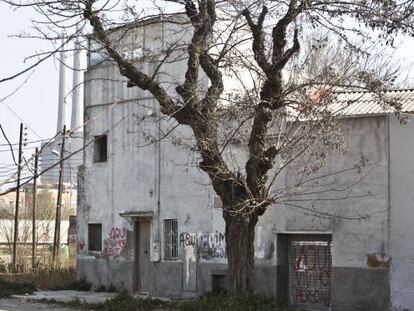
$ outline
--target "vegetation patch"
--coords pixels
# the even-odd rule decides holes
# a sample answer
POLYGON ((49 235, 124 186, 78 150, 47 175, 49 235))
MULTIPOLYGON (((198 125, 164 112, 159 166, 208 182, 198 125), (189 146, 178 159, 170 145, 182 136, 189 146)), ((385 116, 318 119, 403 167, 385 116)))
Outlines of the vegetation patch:
POLYGON ((138 311, 161 310, 172 310, 174 304, 155 299, 137 299, 125 292, 122 292, 114 298, 105 302, 100 306, 100 310, 109 311, 135 311, 140 310, 138 311))
POLYGON ((33 283, 23 282, 22 283, 16 282, 11 282, 0 278, 0 296, 1 298, 6 297, 8 297, 12 295, 16 295, 29 294, 33 293, 36 289, 36 287, 33 283))
POLYGON ((65 305, 86 310, 119 311, 205 311, 286 311, 291 310, 278 304, 272 299, 257 295, 230 297, 223 294, 208 294, 196 300, 184 302, 167 302, 155 299, 138 299, 123 291, 116 297, 101 304, 85 304, 78 301, 74 301, 70 303, 61 303, 65 305))
POLYGON ((2 274, 1 278, 10 282, 11 283, 22 283, 26 282, 35 284, 36 288, 47 290, 61 290, 66 289, 68 285, 73 283, 76 279, 76 273, 74 267, 60 267, 54 269, 50 267, 43 267, 34 271, 29 271, 25 273, 11 274, 2 274))
POLYGON ((79 279, 81 280, 75 280, 67 285, 65 289, 81 291, 90 291, 92 286, 93 285, 84 278, 79 279))
POLYGON ((198 299, 193 301, 180 304, 178 309, 181 311, 287 311, 288 309, 280 305, 273 299, 257 295, 251 295, 230 297, 223 294, 220 295, 208 294, 198 299))

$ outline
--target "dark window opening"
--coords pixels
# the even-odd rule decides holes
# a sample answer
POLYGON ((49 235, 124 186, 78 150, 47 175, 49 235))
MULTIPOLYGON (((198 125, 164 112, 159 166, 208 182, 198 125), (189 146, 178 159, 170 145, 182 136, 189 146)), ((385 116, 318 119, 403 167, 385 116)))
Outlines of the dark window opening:
POLYGON ((177 219, 168 219, 164 220, 164 259, 167 260, 173 260, 178 259, 178 224, 177 219))
POLYGON ((102 224, 88 224, 88 250, 91 251, 102 251, 102 224))
POLYGON ((106 162, 107 160, 107 135, 102 135, 100 136, 95 136, 94 149, 94 162, 106 162))
POLYGON ((215 293, 224 293, 226 290, 226 279, 225 275, 213 274, 212 277, 212 292, 215 293))

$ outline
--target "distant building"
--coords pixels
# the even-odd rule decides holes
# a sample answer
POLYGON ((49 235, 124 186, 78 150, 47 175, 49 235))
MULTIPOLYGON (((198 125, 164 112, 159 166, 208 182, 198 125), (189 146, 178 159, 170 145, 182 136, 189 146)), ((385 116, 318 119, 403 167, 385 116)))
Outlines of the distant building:
MULTIPOLYGON (((63 157, 67 157, 73 153, 76 153, 68 159, 64 161, 63 170, 63 181, 72 185, 76 185, 78 168, 82 164, 83 152, 83 75, 81 64, 82 62, 81 58, 83 54, 80 49, 80 45, 77 38, 74 44, 72 90, 67 89, 67 62, 66 52, 62 51, 60 55, 59 84, 58 113, 57 133, 61 133, 65 124, 67 131, 71 133, 66 137, 63 157)), ((40 164, 43 170, 50 168, 48 171, 41 175, 40 180, 45 184, 58 184, 59 180, 59 166, 55 164, 60 160, 61 147, 62 141, 59 134, 52 144, 48 142, 43 143, 40 164)))
MULTIPOLYGON (((224 287, 226 280, 227 263, 224 224, 220 202, 209 185, 208 177, 194 166, 188 164, 194 156, 167 139, 150 144, 145 134, 160 135, 159 128, 169 127, 167 121, 158 119, 158 104, 148 93, 137 88, 127 88, 117 66, 107 61, 98 53, 90 53, 85 88, 85 121, 92 120, 85 127, 85 142, 94 142, 86 147, 79 186, 77 274, 92 282, 95 287, 112 285, 119 289, 156 296, 175 298, 189 298, 224 287)), ((414 248, 410 246, 414 238, 414 165, 414 122, 402 127, 391 111, 386 111, 367 93, 343 94, 338 105, 350 105, 342 111, 345 138, 352 152, 331 156, 319 176, 332 176, 326 182, 346 180, 358 174, 357 166, 341 175, 329 175, 361 161, 361 178, 356 186, 341 190, 348 199, 334 200, 317 193, 304 198, 308 203, 306 210, 286 204, 269 208, 257 224, 255 244, 257 290, 303 310, 345 310, 386 311, 392 306, 397 310, 414 310, 414 248)), ((159 38, 173 39, 179 23, 154 19, 121 33, 124 41, 135 42, 130 38, 142 38, 126 52, 134 56, 138 50, 150 49, 155 53, 163 48, 159 38)), ((186 59, 165 65, 159 79, 179 79, 186 70, 186 59)), ((403 105, 402 112, 414 113, 414 90, 389 91, 390 96, 399 97, 403 105)), ((289 167, 281 180, 282 186, 289 186, 295 183, 295 167, 289 167)), ((178 130, 182 138, 191 136, 188 129, 183 126, 178 130)), ((139 63, 150 71, 156 63, 139 63)))

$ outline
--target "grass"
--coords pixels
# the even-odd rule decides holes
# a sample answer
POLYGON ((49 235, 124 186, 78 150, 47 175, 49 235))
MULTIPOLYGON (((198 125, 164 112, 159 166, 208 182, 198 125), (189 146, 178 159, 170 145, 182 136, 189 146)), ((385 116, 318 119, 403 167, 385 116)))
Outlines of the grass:
POLYGON ((29 294, 33 293, 36 289, 36 286, 32 283, 27 282, 17 283, 11 282, 0 278, 0 296, 1 298, 8 297, 12 295, 16 295, 29 294))
POLYGON ((75 280, 70 283, 67 284, 64 289, 74 290, 81 291, 90 291, 92 286, 93 285, 84 278, 83 278, 79 280, 75 280))
MULTIPOLYGON (((230 297, 223 294, 219 295, 212 294, 208 294, 196 300, 184 302, 166 302, 158 300, 144 299, 138 299, 124 292, 114 298, 101 304, 85 304, 78 301, 74 301, 70 303, 60 303, 63 305, 86 310, 115 311, 286 311, 291 310, 277 304, 273 299, 264 297, 259 295, 255 295, 235 297, 230 297)), ((55 303, 55 301, 48 301, 55 303)))
POLYGON ((179 309, 181 311, 239 311, 287 311, 288 309, 277 304, 275 300, 259 295, 251 295, 231 297, 223 294, 218 295, 208 294, 196 300, 189 302, 180 304, 179 309))
POLYGON ((32 283, 38 288, 48 290, 60 290, 65 289, 76 281, 76 273, 74 267, 66 267, 57 269, 46 268, 40 269, 33 272, 26 273, 12 274, 2 274, 0 277, 12 283, 18 283, 18 284, 26 282, 28 283, 32 283))

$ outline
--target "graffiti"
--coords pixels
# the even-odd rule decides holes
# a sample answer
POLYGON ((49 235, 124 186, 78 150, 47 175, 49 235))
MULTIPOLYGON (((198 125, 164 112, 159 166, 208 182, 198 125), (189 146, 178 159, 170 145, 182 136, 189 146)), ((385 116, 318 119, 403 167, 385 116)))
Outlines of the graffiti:
POLYGON ((331 276, 332 272, 331 263, 331 256, 329 246, 313 245, 305 245, 294 249, 294 256, 295 260, 292 267, 295 274, 296 281, 295 279, 296 286, 295 297, 296 303, 300 303, 317 304, 326 306, 330 306, 331 302, 331 276))
POLYGON ((105 252, 106 255, 112 257, 116 257, 120 256, 123 250, 125 249, 127 241, 126 240, 126 229, 124 228, 112 228, 107 239, 104 240, 104 244, 105 252))
POLYGON ((77 251, 80 252, 84 250, 85 248, 85 243, 81 240, 80 239, 77 243, 77 251))
POLYGON ((327 306, 330 306, 330 298, 331 296, 330 291, 321 290, 305 289, 298 288, 297 287, 295 296, 297 304, 298 303, 320 304, 327 306))
POLYGON ((198 258, 201 258, 206 260, 210 260, 214 258, 226 258, 226 247, 225 238, 224 234, 220 233, 216 231, 215 233, 201 233, 203 232, 195 233, 188 233, 184 232, 180 234, 179 240, 180 242, 180 246, 186 247, 187 246, 193 246, 196 250, 198 258))

